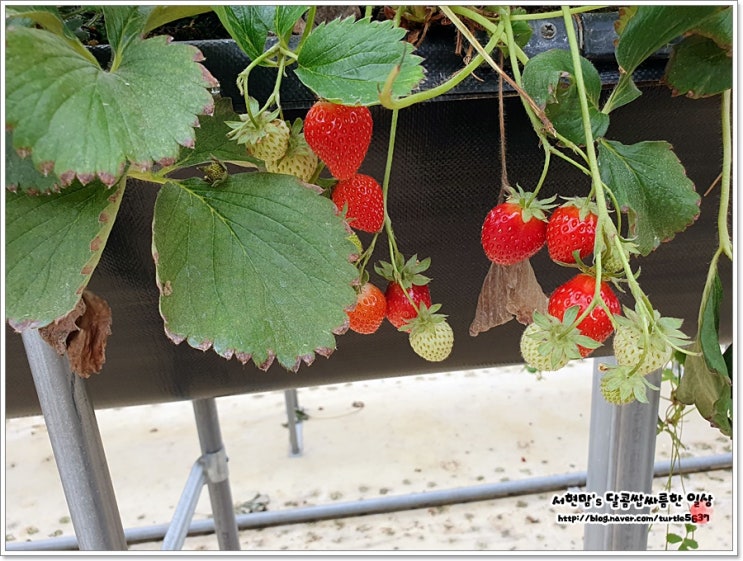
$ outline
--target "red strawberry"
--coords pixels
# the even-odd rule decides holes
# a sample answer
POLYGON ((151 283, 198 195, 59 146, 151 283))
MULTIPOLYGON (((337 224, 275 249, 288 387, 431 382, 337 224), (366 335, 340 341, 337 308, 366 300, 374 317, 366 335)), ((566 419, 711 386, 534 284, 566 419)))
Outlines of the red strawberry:
POLYGON ((385 296, 379 288, 368 282, 363 284, 359 291, 356 304, 352 311, 347 312, 349 319, 349 325, 350 329, 358 333, 365 334, 371 334, 377 331, 385 317, 386 313, 387 305, 385 296))
MULTIPOLYGON (((591 301, 595 292, 596 280, 592 275, 582 273, 577 275, 556 289, 549 298, 548 307, 548 313, 561 321, 566 310, 574 306, 579 306, 579 315, 587 308, 591 301)), ((609 337, 614 329, 610 318, 599 304, 597 305, 588 316, 579 323, 577 327, 581 334, 601 343, 609 337)), ((612 315, 618 315, 621 311, 621 304, 608 284, 602 281, 600 292, 602 298, 612 315)), ((581 346, 579 348, 582 358, 588 356, 593 350, 581 346)))
POLYGON ((381 262, 374 266, 377 273, 390 281, 385 292, 385 296, 387 303, 387 318, 397 329, 404 325, 407 321, 416 317, 421 308, 421 304, 425 304, 427 308, 431 308, 431 298, 430 291, 427 285, 431 279, 422 274, 430 265, 430 257, 418 262, 417 254, 405 261, 403 255, 398 253, 395 257, 395 266, 386 262, 381 262))
POLYGON ((357 172, 367 153, 371 140, 373 125, 371 114, 366 106, 346 106, 319 100, 307 113, 304 124, 306 141, 312 149, 327 166, 332 175, 338 179, 348 179, 357 172))
POLYGON ((351 227, 358 230, 373 233, 380 231, 384 222, 384 202, 382 188, 374 178, 361 174, 355 174, 350 179, 339 181, 332 192, 332 199, 339 210, 343 210, 347 205, 347 218, 351 227))
POLYGON ((505 201, 492 209, 488 214, 483 224, 481 234, 481 242, 486 255, 493 262, 500 265, 512 265, 530 257, 537 253, 545 243, 547 226, 544 211, 553 206, 548 204, 554 197, 544 201, 530 200, 534 195, 517 187, 505 201))
POLYGON ((582 260, 593 252, 597 219, 595 204, 588 201, 584 198, 572 198, 555 210, 550 217, 547 225, 546 236, 546 241, 550 258, 554 261, 564 263, 575 263, 574 252, 579 250, 579 256, 582 260))
MULTIPOLYGON (((397 282, 390 282, 386 290, 385 295, 387 303, 387 319, 398 329, 409 320, 415 318, 417 314, 416 310, 410 302, 403 288, 397 282)), ((419 309, 422 303, 429 307, 431 306, 431 300, 430 291, 427 285, 411 285, 407 292, 410 297, 419 309)))

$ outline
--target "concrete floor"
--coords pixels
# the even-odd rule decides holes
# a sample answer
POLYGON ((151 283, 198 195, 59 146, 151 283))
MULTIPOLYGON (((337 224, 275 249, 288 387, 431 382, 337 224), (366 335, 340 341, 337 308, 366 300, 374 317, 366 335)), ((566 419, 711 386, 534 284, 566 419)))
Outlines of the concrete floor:
MULTIPOLYGON (((302 425, 304 448, 301 457, 290 456, 283 392, 273 392, 217 399, 229 465, 233 497, 238 514, 265 505, 268 511, 583 471, 587 467, 592 360, 570 364, 566 369, 540 379, 518 367, 512 367, 399 378, 299 389, 299 403, 309 417, 302 425)), ((448 506, 241 531, 241 549, 254 552, 309 551, 439 551, 443 552, 502 551, 582 551, 584 525, 556 523, 557 514, 579 513, 581 509, 552 504, 553 492, 448 506)), ((97 415, 124 526, 128 528, 168 523, 199 448, 190 402, 98 410, 97 415)), ((6 419, 5 496, 5 542, 74 535, 42 417, 6 419)), ((693 536, 702 551, 725 552, 737 547, 733 530, 734 497, 732 471, 727 470, 655 479, 654 494, 670 485, 670 491, 712 493, 715 499, 711 523, 699 526, 693 536)), ((683 425, 684 456, 704 456, 732 451, 732 443, 692 411, 683 425)), ((668 532, 684 535, 684 524, 656 524, 649 529, 648 550, 665 550, 668 532)), ((184 550, 217 550, 215 535, 188 537, 184 550)), ((669 459, 671 439, 659 436, 656 459, 669 459)), ((209 500, 205 490, 197 507, 196 519, 209 518, 209 500)), ((160 542, 132 545, 131 550, 159 550, 160 542)), ((670 508, 671 515, 688 513, 688 505, 670 508)))

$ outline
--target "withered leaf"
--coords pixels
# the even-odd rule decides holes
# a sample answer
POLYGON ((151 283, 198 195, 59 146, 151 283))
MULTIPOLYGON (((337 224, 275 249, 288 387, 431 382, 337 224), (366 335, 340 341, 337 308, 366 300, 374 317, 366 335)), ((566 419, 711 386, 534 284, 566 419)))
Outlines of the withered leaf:
POLYGON ((72 371, 81 377, 86 378, 92 374, 100 372, 105 362, 105 352, 107 339, 111 332, 112 313, 110 308, 105 300, 87 290, 83 292, 82 299, 87 307, 77 323, 79 330, 72 333, 68 345, 68 358, 72 371))
POLYGON ((105 350, 108 337, 111 333, 111 310, 106 301, 86 289, 74 309, 69 313, 44 328, 40 328, 39 332, 43 339, 61 355, 66 354, 72 371, 81 377, 87 378, 92 374, 100 372, 105 361, 105 350))
POLYGON ((531 323, 534 310, 546 313, 548 300, 537 280, 529 260, 525 260, 513 265, 505 266, 492 263, 483 283, 479 297, 475 317, 470 326, 470 335, 475 336, 492 328, 504 324, 514 318, 520 323, 527 325, 531 323))
POLYGON ((40 335, 60 356, 66 354, 68 340, 71 334, 79 330, 76 321, 85 313, 86 305, 81 298, 69 313, 56 320, 52 323, 38 330, 40 335))

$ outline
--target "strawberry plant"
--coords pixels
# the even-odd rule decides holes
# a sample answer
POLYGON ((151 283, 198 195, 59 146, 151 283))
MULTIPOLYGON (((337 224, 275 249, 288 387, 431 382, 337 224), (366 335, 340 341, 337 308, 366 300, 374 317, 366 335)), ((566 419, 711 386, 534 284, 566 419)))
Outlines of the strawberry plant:
POLYGON ((103 251, 123 197, 146 182, 159 188, 152 226, 152 254, 164 332, 171 340, 267 369, 275 361, 290 371, 336 349, 336 337, 349 328, 368 335, 377 330, 383 313, 394 327, 407 332, 412 350, 428 361, 443 361, 453 350, 454 333, 440 310, 435 282, 422 274, 432 265, 424 246, 402 255, 393 224, 397 217, 389 192, 404 189, 393 174, 399 116, 407 108, 444 95, 485 66, 519 97, 543 156, 541 176, 534 184, 508 183, 507 132, 500 103, 502 179, 487 203, 491 213, 473 218, 481 237, 452 243, 479 244, 492 269, 479 300, 497 309, 481 332, 515 318, 528 326, 520 342, 524 361, 541 370, 554 370, 611 342, 619 364, 607 367, 601 390, 615 404, 645 398, 647 373, 676 352, 683 353, 685 372, 673 394, 680 403, 695 404, 701 414, 728 436, 732 430, 732 372, 720 349, 719 321, 722 291, 718 265, 733 256, 728 223, 731 181, 732 6, 636 6, 620 9, 616 24, 617 83, 605 92, 598 68, 581 54, 573 19, 596 6, 562 7, 541 14, 507 6, 403 7, 365 10, 363 18, 340 18, 316 24, 317 7, 296 5, 104 6, 100 9, 111 54, 107 67, 81 42, 80 22, 67 22, 56 7, 8 6, 6 12, 5 178, 6 182, 6 318, 17 331, 76 322, 80 302, 103 251), (669 142, 653 138, 629 144, 612 139, 612 121, 626 117, 618 110, 643 95, 632 75, 650 56, 671 44, 664 81, 677 96, 719 98, 723 135, 717 248, 713 248, 696 327, 662 315, 642 288, 641 260, 696 221, 701 197, 669 142), (234 79, 243 104, 221 97, 198 49, 153 33, 160 25, 211 10, 251 62, 234 79), (429 84, 415 46, 433 23, 451 26, 468 55, 460 71, 429 84), (568 47, 526 55, 532 20, 551 17, 565 21, 568 47), (382 178, 362 171, 375 129, 372 108, 389 112, 389 144, 382 178), (576 276, 547 298, 529 261, 546 245, 553 267, 573 267, 576 276), (580 197, 542 195, 555 159, 575 168, 585 179, 580 197), (301 119, 287 120, 281 92, 290 72, 317 98, 301 119), (383 307, 376 292, 373 320, 360 319, 375 284, 387 283, 383 307), (268 92, 255 93, 256 72, 274 80, 268 92), (382 248, 385 239, 387 256, 370 265, 382 248), (199 172, 183 180, 185 169, 199 172))

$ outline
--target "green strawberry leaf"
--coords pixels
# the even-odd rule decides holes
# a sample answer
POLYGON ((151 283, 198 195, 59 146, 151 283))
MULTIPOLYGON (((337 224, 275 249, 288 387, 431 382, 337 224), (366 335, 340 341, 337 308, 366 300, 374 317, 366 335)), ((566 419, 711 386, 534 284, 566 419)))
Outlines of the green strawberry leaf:
POLYGON ((698 25, 691 30, 695 33, 711 39, 721 48, 725 50, 732 57, 733 45, 733 30, 732 19, 733 13, 732 8, 730 6, 715 13, 698 23, 698 25))
POLYGON ((113 52, 113 56, 114 60, 118 59, 123 53, 124 49, 133 41, 143 36, 147 16, 146 12, 140 10, 138 6, 108 5, 104 5, 102 8, 107 37, 113 52))
POLYGON ((149 168, 153 161, 170 164, 176 159, 180 145, 192 146, 194 142, 193 126, 197 115, 211 112, 213 104, 208 88, 216 84, 214 78, 197 61, 203 57, 196 48, 186 44, 170 43, 164 35, 145 40, 132 39, 122 51, 117 65, 107 72, 72 48, 67 41, 45 30, 14 27, 6 32, 6 127, 13 130, 14 148, 30 152, 34 165, 46 172, 54 172, 66 186, 76 177, 84 184, 97 177, 108 186, 115 183, 128 162, 140 168, 149 168), (174 103, 170 92, 178 92, 178 103, 174 103))
POLYGON ((726 50, 722 48, 713 40, 699 35, 693 35, 685 38, 682 42, 675 46, 668 64, 664 79, 673 90, 675 95, 685 95, 692 98, 700 98, 715 95, 733 87, 733 60, 726 50))
POLYGON ((216 101, 213 115, 209 116, 203 115, 199 116, 199 127, 195 129, 195 144, 193 148, 182 147, 180 156, 175 165, 176 168, 188 167, 205 163, 215 160, 243 165, 258 166, 261 162, 247 153, 245 146, 229 139, 226 134, 232 130, 225 121, 239 121, 239 115, 234 111, 231 98, 221 98, 216 101))
POLYGON ((696 406, 702 417, 708 420, 725 435, 732 436, 732 385, 730 373, 720 348, 719 333, 719 310, 723 297, 722 283, 716 270, 715 272, 714 283, 702 306, 699 329, 696 340, 691 350, 700 354, 687 356, 684 365, 684 372, 674 396, 682 403, 696 406))
POLYGON ((97 181, 84 186, 76 182, 61 192, 42 196, 31 197, 21 193, 6 193, 6 266, 5 270, 6 288, 6 317, 13 327, 19 330, 42 327, 67 314, 75 307, 98 262, 117 214, 125 186, 123 179, 115 189, 109 189, 97 181))
POLYGON ((307 38, 298 56, 298 67, 295 72, 297 76, 304 84, 321 98, 337 103, 349 105, 372 105, 379 102, 378 95, 392 71, 400 64, 400 70, 392 89, 394 96, 408 95, 424 78, 420 57, 412 54, 413 46, 403 40, 406 33, 404 29, 394 26, 392 21, 370 21, 366 19, 355 21, 351 18, 342 20, 337 19, 317 26, 307 38))
MULTIPOLYGON (((575 72, 570 52, 565 50, 555 49, 536 55, 529 60, 524 69, 522 80, 523 87, 539 106, 545 109, 545 113, 558 132, 573 142, 580 145, 585 145, 585 135, 577 88, 574 77, 575 72)), ((599 73, 590 61, 581 57, 581 67, 587 94, 592 131, 595 138, 603 136, 608 128, 609 116, 599 111, 598 106, 602 87, 599 73)))
POLYGON ((190 5, 165 5, 163 6, 139 6, 139 10, 145 15, 145 21, 144 32, 147 33, 157 28, 174 21, 185 18, 193 17, 213 10, 210 6, 190 5))
POLYGON ((648 256, 661 242, 669 240, 696 220, 699 213, 700 198, 669 143, 661 141, 649 141, 628 145, 603 139, 599 141, 599 165, 602 179, 612 190, 622 211, 627 212, 630 237, 635 237, 640 254, 648 256))
POLYGON ((619 36, 615 53, 616 59, 620 67, 620 78, 603 108, 603 112, 607 113, 636 99, 642 94, 632 81, 632 74, 643 61, 676 38, 697 26, 707 18, 713 16, 720 10, 720 6, 708 5, 689 6, 675 5, 641 5, 628 10, 623 10, 615 27, 619 36))
POLYGON ((700 24, 705 19, 713 15, 720 10, 720 6, 708 5, 685 6, 681 5, 640 5, 627 21, 623 24, 615 52, 617 61, 624 72, 630 74, 643 62, 654 53, 677 37, 700 24))
POLYGON ((334 333, 347 323, 344 310, 357 299, 351 283, 359 275, 348 259, 355 249, 332 202, 306 187, 290 176, 264 173, 246 173, 230 176, 214 188, 198 178, 163 185, 156 202, 153 226, 153 249, 160 292, 160 308, 168 336, 177 343, 186 339, 191 346, 202 349, 212 348, 226 359, 234 356, 244 363, 251 359, 260 368, 267 369, 275 358, 287 369, 296 370, 302 361, 311 363, 316 353, 327 355, 335 348, 334 333))
POLYGON ((58 35, 65 37, 71 41, 80 43, 78 39, 70 29, 66 26, 61 14, 56 6, 32 5, 26 6, 8 6, 5 12, 6 18, 14 18, 27 19, 49 31, 58 35))
POLYGON ((214 6, 213 9, 223 25, 240 48, 254 61, 264 53, 268 37, 270 33, 276 34, 286 46, 295 24, 307 10, 309 6, 295 5, 264 6, 260 5, 240 5, 238 6, 214 6))
POLYGON ((5 136, 5 184, 7 189, 14 192, 18 191, 30 194, 56 192, 60 190, 60 181, 54 174, 44 175, 36 169, 29 157, 22 158, 12 147, 12 134, 6 131, 5 136))
POLYGON ((252 61, 259 58, 264 52, 269 33, 272 29, 276 6, 253 5, 221 6, 212 7, 222 24, 237 44, 252 61))
POLYGON ((308 10, 309 6, 303 5, 277 5, 275 9, 273 24, 273 31, 286 42, 291 34, 294 26, 304 13, 308 10))

